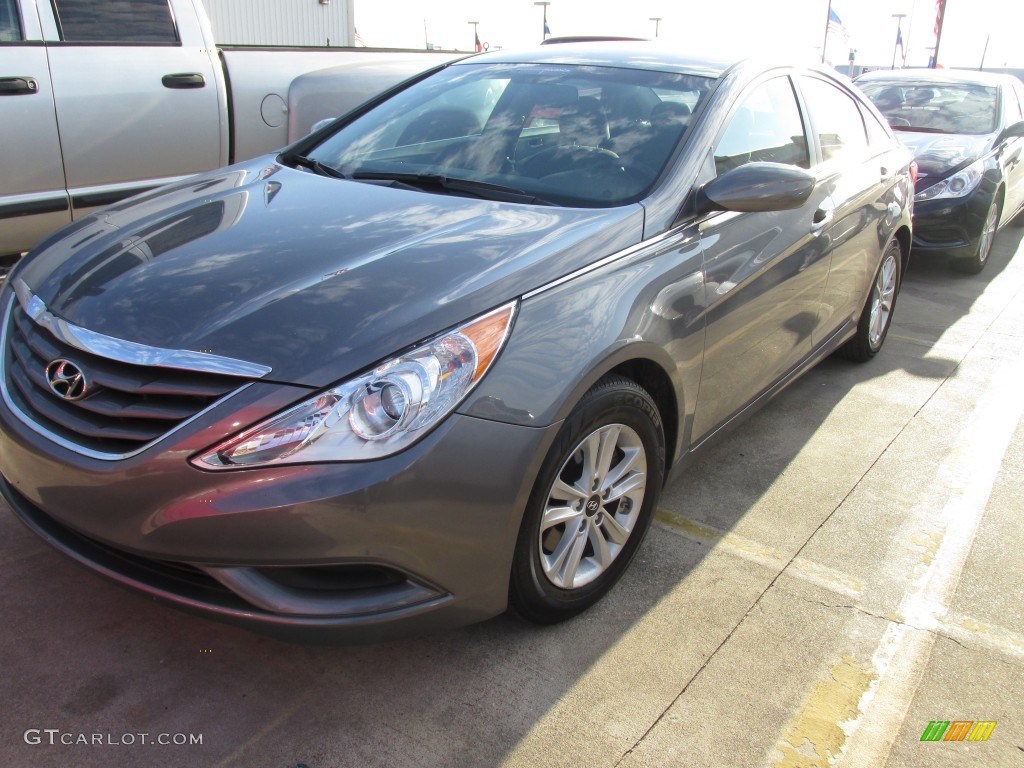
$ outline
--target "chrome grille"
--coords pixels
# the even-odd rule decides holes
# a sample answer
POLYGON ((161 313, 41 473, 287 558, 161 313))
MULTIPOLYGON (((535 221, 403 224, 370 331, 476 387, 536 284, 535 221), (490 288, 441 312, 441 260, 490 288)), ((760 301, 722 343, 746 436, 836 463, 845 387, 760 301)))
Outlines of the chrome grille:
POLYGON ((71 346, 34 321, 17 301, 11 301, 4 325, 3 372, 4 394, 9 403, 28 425, 99 458, 117 458, 137 451, 165 435, 248 382, 244 377, 121 362, 71 346), (62 398, 51 389, 46 372, 52 360, 71 360, 90 384, 82 399, 72 400, 62 398))

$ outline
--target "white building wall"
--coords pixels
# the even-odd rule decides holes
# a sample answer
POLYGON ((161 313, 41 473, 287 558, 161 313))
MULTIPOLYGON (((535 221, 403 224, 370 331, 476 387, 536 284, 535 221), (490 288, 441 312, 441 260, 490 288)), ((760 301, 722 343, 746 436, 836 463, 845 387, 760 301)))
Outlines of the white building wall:
POLYGON ((201 0, 209 13, 215 41, 223 45, 320 46, 354 46, 354 18, 352 4, 354 0, 329 0, 328 4, 317 0, 201 0))

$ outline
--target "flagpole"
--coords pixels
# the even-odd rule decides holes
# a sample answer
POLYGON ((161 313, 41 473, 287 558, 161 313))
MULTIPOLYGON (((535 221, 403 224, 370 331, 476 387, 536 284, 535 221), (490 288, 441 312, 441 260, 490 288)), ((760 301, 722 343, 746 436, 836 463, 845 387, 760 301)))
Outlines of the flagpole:
POLYGON ((908 34, 904 42, 902 67, 906 67, 906 63, 910 48, 911 35, 913 30, 916 11, 917 0, 913 0, 908 25, 908 34))
POLYGON ((932 68, 937 67, 939 61, 938 57, 944 20, 945 4, 945 0, 936 0, 937 12, 938 14, 936 22, 937 28, 935 48, 932 61, 932 68))
POLYGON ((902 19, 906 17, 906 14, 892 14, 892 17, 897 18, 898 24, 898 32, 896 41, 894 44, 893 56, 892 60, 891 69, 895 69, 896 51, 898 46, 903 46, 903 41, 901 31, 902 19))
POLYGON ((832 0, 829 0, 828 7, 828 11, 826 17, 826 21, 825 32, 822 49, 822 55, 821 60, 823 64, 825 63, 827 47, 827 42, 829 27, 829 22, 831 18, 832 10, 832 0))
POLYGON ((549 0, 540 0, 534 3, 535 6, 542 6, 543 10, 543 25, 542 40, 546 40, 548 35, 548 29, 546 17, 547 8, 550 4, 549 0))

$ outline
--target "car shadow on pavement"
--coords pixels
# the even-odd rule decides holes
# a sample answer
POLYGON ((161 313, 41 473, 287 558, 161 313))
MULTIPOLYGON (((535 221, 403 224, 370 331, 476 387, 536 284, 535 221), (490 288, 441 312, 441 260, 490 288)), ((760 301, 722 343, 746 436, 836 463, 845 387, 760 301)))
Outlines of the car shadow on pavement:
MULTIPOLYGON (((960 276, 944 264, 911 263, 888 344, 881 354, 865 366, 829 358, 703 454, 665 488, 657 521, 629 571, 610 595, 583 616, 560 625, 536 628, 507 615, 447 633, 369 646, 294 645, 178 612, 95 578, 49 548, 4 511, 0 518, 0 586, 6 631, 0 639, 4 667, 0 695, 5 705, 0 765, 79 766, 337 766, 497 766, 527 740, 560 753, 550 764, 573 764, 581 744, 599 744, 624 755, 699 671, 764 589, 765 563, 793 556, 871 463, 874 448, 858 437, 880 397, 892 409, 918 407, 899 398, 900 386, 935 386, 956 370, 957 360, 938 341, 972 306, 1018 248, 1024 231, 1010 228, 999 234, 988 269, 978 276, 960 276), (760 549, 756 566, 713 563, 708 556, 726 535, 760 549), (178 734, 201 737, 202 744, 154 745, 149 739, 178 734), (788 506, 766 501, 786 481, 799 491, 788 506), (108 743, 84 745, 77 738, 101 733, 108 743), (48 743, 45 729, 59 729, 56 743, 48 743)), ((887 413, 878 414, 878 440, 885 440, 887 413)))

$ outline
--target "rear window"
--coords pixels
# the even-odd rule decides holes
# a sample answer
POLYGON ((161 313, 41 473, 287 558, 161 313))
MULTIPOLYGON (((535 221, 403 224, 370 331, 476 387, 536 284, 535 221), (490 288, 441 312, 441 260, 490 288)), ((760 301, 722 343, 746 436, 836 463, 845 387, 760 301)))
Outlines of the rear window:
POLYGON ((166 0, 105 0, 101 3, 94 0, 52 0, 62 40, 66 42, 153 45, 179 43, 172 14, 166 0))
POLYGON ((991 86, 926 82, 881 82, 857 83, 888 121, 891 127, 897 130, 980 135, 995 132, 997 124, 997 87, 991 86))

